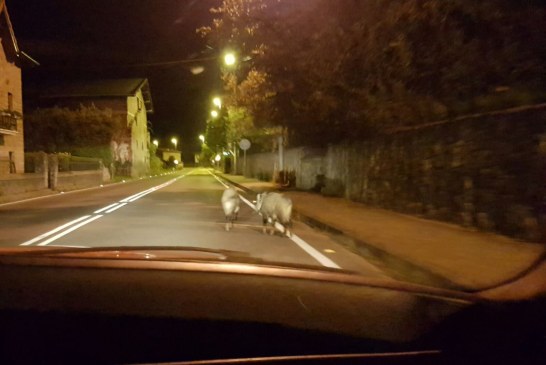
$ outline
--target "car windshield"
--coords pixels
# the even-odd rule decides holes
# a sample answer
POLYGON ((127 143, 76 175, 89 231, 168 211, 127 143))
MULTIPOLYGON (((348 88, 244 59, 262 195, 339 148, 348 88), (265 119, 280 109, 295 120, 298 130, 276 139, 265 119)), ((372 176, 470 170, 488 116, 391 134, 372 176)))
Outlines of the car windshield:
POLYGON ((524 280, 526 291, 516 290, 518 299, 535 297, 544 291, 543 276, 534 274, 546 256, 546 6, 543 1, 343 0, 160 0, 156 1, 0 0, 0 251, 1 255, 41 254, 75 260, 83 255, 110 259, 229 262, 350 274, 359 277, 469 293, 489 292, 524 280))

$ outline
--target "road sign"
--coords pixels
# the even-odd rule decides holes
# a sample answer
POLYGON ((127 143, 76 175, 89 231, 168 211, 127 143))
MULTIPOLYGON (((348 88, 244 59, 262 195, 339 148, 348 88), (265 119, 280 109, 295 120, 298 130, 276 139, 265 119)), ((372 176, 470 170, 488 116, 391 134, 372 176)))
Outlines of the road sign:
POLYGON ((251 145, 250 141, 247 139, 241 139, 239 142, 239 147, 243 150, 245 151, 249 149, 251 145))

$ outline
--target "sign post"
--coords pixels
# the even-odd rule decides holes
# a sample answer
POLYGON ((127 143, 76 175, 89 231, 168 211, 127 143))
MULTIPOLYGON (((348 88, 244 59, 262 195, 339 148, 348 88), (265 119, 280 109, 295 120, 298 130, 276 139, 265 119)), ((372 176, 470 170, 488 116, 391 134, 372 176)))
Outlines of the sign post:
POLYGON ((241 139, 239 142, 239 147, 244 151, 243 166, 243 176, 246 176, 246 151, 250 148, 251 144, 249 140, 247 139, 241 139))

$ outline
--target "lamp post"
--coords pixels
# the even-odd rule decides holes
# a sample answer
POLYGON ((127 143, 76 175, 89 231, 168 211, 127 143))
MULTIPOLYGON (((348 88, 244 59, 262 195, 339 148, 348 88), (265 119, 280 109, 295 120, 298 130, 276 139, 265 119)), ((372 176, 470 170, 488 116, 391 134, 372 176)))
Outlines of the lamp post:
POLYGON ((199 138, 204 145, 205 142, 205 137, 202 133, 198 138, 199 138))
POLYGON ((177 149, 177 145, 178 141, 177 138, 173 137, 171 140, 172 144, 173 143, 175 151, 177 149))
POLYGON ((152 143, 157 147, 159 146, 159 141, 156 139, 154 139, 152 143))

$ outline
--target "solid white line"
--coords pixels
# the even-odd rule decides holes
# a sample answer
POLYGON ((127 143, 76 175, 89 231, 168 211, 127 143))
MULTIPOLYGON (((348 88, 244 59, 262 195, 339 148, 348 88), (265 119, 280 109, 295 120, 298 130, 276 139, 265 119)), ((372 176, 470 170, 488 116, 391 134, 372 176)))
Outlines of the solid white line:
MULTIPOLYGON (((311 256, 320 263, 324 266, 332 268, 340 269, 342 268, 330 259, 322 254, 298 236, 292 233, 290 239, 311 256)), ((251 208, 255 211, 257 211, 256 206, 239 194, 240 198, 251 208)), ((285 227, 281 224, 275 221, 275 228, 281 232, 285 232, 285 227)), ((228 189, 230 187, 227 185, 216 176, 209 171, 210 174, 223 185, 228 189)))
POLYGON ((106 211, 105 213, 110 213, 128 204, 126 203, 120 203, 120 204, 106 211))
MULTIPOLYGON (((294 233, 291 233, 291 235, 289 238, 320 263, 324 266, 332 268, 340 269, 342 268, 330 259, 322 254, 294 233)), ((284 227, 276 221, 275 228, 282 232, 284 231, 284 227)))
POLYGON ((19 245, 24 246, 29 245, 40 240, 53 234, 67 227, 90 217, 90 215, 86 215, 74 220, 69 222, 54 229, 34 238, 19 245))
POLYGON ((104 216, 102 215, 96 215, 64 231, 40 243, 36 246, 44 246, 73 231, 93 221, 102 217, 104 216))
POLYGON ((207 169, 205 170, 212 176, 225 187, 227 188, 231 187, 225 183, 209 170, 207 169))
POLYGON ((100 213, 117 205, 119 203, 115 203, 111 204, 105 207, 98 210, 94 211, 94 214, 96 214, 100 213))
POLYGON ((245 198, 243 196, 239 195, 242 200, 252 209, 255 211, 257 211, 257 209, 255 205, 245 198))

